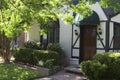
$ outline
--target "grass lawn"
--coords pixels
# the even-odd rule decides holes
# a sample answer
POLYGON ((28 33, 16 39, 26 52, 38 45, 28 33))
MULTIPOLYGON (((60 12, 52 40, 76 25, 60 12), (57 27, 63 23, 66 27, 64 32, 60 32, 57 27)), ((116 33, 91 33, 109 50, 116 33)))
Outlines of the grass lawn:
POLYGON ((30 69, 18 66, 14 64, 0 64, 0 80, 33 80, 33 78, 39 77, 43 76, 40 74, 40 72, 30 69))

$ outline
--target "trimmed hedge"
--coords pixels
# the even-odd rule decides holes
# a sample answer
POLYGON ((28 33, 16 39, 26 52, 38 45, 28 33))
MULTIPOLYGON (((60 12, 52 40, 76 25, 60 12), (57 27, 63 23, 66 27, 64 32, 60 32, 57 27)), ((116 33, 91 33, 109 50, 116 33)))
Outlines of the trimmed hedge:
POLYGON ((85 61, 81 63, 81 68, 86 77, 91 80, 120 80, 120 75, 119 77, 120 73, 120 53, 110 52, 106 53, 104 53, 96 54, 93 58, 93 60, 85 61))
POLYGON ((59 59, 58 61, 59 57, 59 56, 57 52, 46 50, 38 50, 27 48, 23 48, 19 49, 19 51, 16 55, 15 53, 15 57, 14 55, 16 61, 20 62, 27 63, 34 65, 39 65, 39 61, 43 61, 43 62, 45 65, 47 61, 47 64, 49 61, 52 65, 53 63, 53 67, 54 65, 58 65, 59 59))

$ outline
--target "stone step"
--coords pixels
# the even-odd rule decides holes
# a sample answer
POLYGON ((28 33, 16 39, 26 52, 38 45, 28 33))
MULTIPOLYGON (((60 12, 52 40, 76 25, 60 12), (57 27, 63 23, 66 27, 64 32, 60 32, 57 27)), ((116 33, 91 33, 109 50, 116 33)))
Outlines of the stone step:
POLYGON ((69 66, 65 68, 65 71, 68 72, 73 73, 82 74, 80 67, 70 66, 69 66))

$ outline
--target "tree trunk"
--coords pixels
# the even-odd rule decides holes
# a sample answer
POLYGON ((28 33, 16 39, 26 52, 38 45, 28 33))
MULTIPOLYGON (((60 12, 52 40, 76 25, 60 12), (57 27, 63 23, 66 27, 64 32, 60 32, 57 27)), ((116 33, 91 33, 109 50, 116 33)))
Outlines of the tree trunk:
POLYGON ((3 34, 1 36, 1 46, 2 52, 2 56, 4 60, 4 62, 10 62, 10 39, 5 36, 4 31, 3 34))

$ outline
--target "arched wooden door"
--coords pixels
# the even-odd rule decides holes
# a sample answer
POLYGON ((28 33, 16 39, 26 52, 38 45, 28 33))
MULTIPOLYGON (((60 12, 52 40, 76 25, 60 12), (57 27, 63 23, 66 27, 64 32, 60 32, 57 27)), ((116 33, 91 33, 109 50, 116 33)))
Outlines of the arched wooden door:
POLYGON ((80 36, 81 34, 80 41, 80 47, 81 45, 80 50, 80 61, 92 59, 92 58, 96 51, 96 34, 97 26, 95 25, 83 25, 81 26, 80 27, 80 36))

